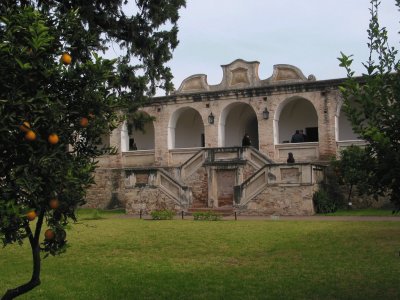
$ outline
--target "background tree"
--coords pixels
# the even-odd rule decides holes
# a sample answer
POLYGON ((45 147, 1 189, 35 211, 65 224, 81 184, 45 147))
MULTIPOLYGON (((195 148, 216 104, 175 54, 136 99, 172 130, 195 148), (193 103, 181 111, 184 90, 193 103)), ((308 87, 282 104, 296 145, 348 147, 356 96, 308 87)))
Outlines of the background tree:
POLYGON ((362 193, 366 184, 371 181, 371 175, 370 169, 373 169, 375 161, 369 157, 363 148, 356 146, 352 145, 340 152, 340 160, 333 160, 331 163, 335 173, 336 178, 340 179, 340 183, 345 185, 347 188, 347 203, 350 203, 353 190, 354 186, 358 186, 358 191, 362 193))
POLYGON ((155 93, 156 88, 172 89, 171 72, 164 64, 171 58, 171 50, 177 46, 177 31, 178 9, 185 4, 185 0, 137 0, 133 13, 125 14, 127 1, 118 0, 68 1, 29 1, 2 0, 0 4, 0 198, 0 237, 4 245, 15 243, 22 244, 26 238, 29 242, 32 250, 33 262, 32 278, 29 282, 6 292, 2 299, 11 299, 32 289, 40 283, 40 251, 54 255, 65 252, 67 237, 65 228, 70 221, 75 219, 75 209, 85 203, 85 190, 93 181, 93 172, 96 166, 95 158, 112 149, 100 149, 101 136, 108 133, 118 125, 120 111, 133 112, 155 93), (122 48, 122 54, 114 60, 104 59, 100 55, 112 42, 122 48))
MULTIPOLYGON (((367 155, 374 161, 368 166, 363 166, 370 170, 370 179, 367 183, 365 191, 376 196, 387 195, 396 206, 396 211, 400 210, 400 85, 400 64, 397 58, 398 51, 393 47, 388 47, 388 33, 385 27, 380 27, 378 16, 379 0, 370 0, 371 6, 370 10, 371 16, 368 31, 369 40, 368 45, 370 53, 368 60, 364 64, 366 72, 361 78, 356 78, 351 68, 352 61, 351 56, 341 55, 339 64, 346 69, 348 78, 341 88, 344 99, 344 108, 349 117, 355 132, 369 144, 365 148, 367 155)), ((396 0, 395 5, 400 9, 400 0, 396 0)))

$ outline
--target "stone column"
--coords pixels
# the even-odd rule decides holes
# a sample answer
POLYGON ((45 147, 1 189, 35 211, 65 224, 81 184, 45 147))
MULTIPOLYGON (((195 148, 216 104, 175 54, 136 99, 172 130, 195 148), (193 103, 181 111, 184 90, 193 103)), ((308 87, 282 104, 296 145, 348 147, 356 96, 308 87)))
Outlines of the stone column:
POLYGON ((161 106, 156 108, 152 112, 156 119, 154 122, 155 146, 155 166, 167 166, 168 164, 169 153, 168 146, 168 139, 169 135, 168 128, 170 114, 166 106, 161 106))
POLYGON ((335 123, 335 119, 336 107, 335 103, 336 99, 335 94, 329 91, 321 91, 320 105, 318 112, 318 120, 319 142, 319 160, 328 160, 332 157, 336 155, 335 123))

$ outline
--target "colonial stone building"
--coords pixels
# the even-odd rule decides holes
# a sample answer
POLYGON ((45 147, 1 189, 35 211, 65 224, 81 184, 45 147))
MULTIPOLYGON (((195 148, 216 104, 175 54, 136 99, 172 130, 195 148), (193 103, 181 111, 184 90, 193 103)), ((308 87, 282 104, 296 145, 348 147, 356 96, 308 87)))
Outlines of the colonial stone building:
POLYGON ((249 214, 309 215, 314 213, 312 196, 324 176, 324 164, 341 149, 351 144, 364 144, 354 134, 345 115, 341 110, 342 100, 338 87, 343 79, 317 81, 313 75, 306 76, 296 67, 289 65, 275 65, 271 77, 260 80, 258 73, 259 61, 249 62, 239 59, 227 65, 222 65, 223 77, 220 84, 209 85, 205 74, 189 76, 172 95, 154 98, 141 112, 154 117, 154 121, 146 124, 143 132, 126 122, 105 139, 105 143, 119 147, 118 155, 101 157, 96 175, 96 184, 88 193, 88 206, 103 207, 118 202, 127 208, 128 214, 166 208, 183 211, 211 208, 230 209, 249 214), (296 130, 302 130, 305 135, 304 141, 292 143, 292 137, 296 130), (250 136, 251 146, 242 147, 242 138, 246 132, 250 136), (289 152, 294 153, 295 164, 285 163, 289 152))

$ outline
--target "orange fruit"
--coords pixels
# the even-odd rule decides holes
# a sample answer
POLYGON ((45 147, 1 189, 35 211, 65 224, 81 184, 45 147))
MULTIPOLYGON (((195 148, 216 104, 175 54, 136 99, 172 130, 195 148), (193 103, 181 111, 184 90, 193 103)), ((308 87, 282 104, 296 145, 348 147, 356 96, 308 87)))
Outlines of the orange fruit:
POLYGON ((84 117, 83 116, 80 120, 80 126, 83 127, 87 127, 89 122, 88 118, 84 117))
POLYGON ((56 198, 54 198, 49 201, 49 205, 51 209, 57 209, 59 206, 59 200, 56 198))
POLYGON ((53 240, 55 237, 55 232, 51 229, 47 229, 44 234, 46 240, 53 240))
POLYGON ((68 53, 66 52, 62 54, 61 58, 61 62, 65 65, 69 65, 71 63, 72 59, 71 55, 68 53))
POLYGON ((37 216, 36 212, 34 211, 29 211, 26 215, 26 216, 29 221, 33 221, 37 216))
POLYGON ((28 130, 25 135, 25 139, 29 141, 32 141, 36 139, 36 135, 34 131, 30 130, 28 130))
POLYGON ((28 132, 30 130, 30 126, 29 122, 25 121, 19 126, 19 129, 24 132, 28 132))
POLYGON ((48 142, 53 145, 57 144, 59 142, 59 138, 57 134, 53 133, 49 135, 48 138, 48 142))

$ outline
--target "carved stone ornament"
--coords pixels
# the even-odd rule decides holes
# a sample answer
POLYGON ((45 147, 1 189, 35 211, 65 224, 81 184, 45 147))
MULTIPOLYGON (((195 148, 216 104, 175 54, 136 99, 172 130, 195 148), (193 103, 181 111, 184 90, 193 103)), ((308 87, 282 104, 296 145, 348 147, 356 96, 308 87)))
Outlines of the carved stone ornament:
POLYGON ((242 83, 246 83, 246 84, 250 83, 249 81, 247 69, 239 67, 233 70, 232 71, 231 85, 234 85, 242 83))
POLYGON ((221 83, 214 85, 209 85, 207 82, 207 75, 203 74, 198 74, 190 76, 183 81, 179 88, 174 94, 187 93, 192 93, 206 91, 217 91, 231 89, 267 86, 275 83, 288 82, 316 81, 315 75, 310 75, 307 79, 300 69, 292 65, 282 64, 274 65, 272 76, 261 81, 258 75, 259 61, 246 61, 241 59, 237 59, 228 65, 221 65, 223 72, 223 77, 221 83))

